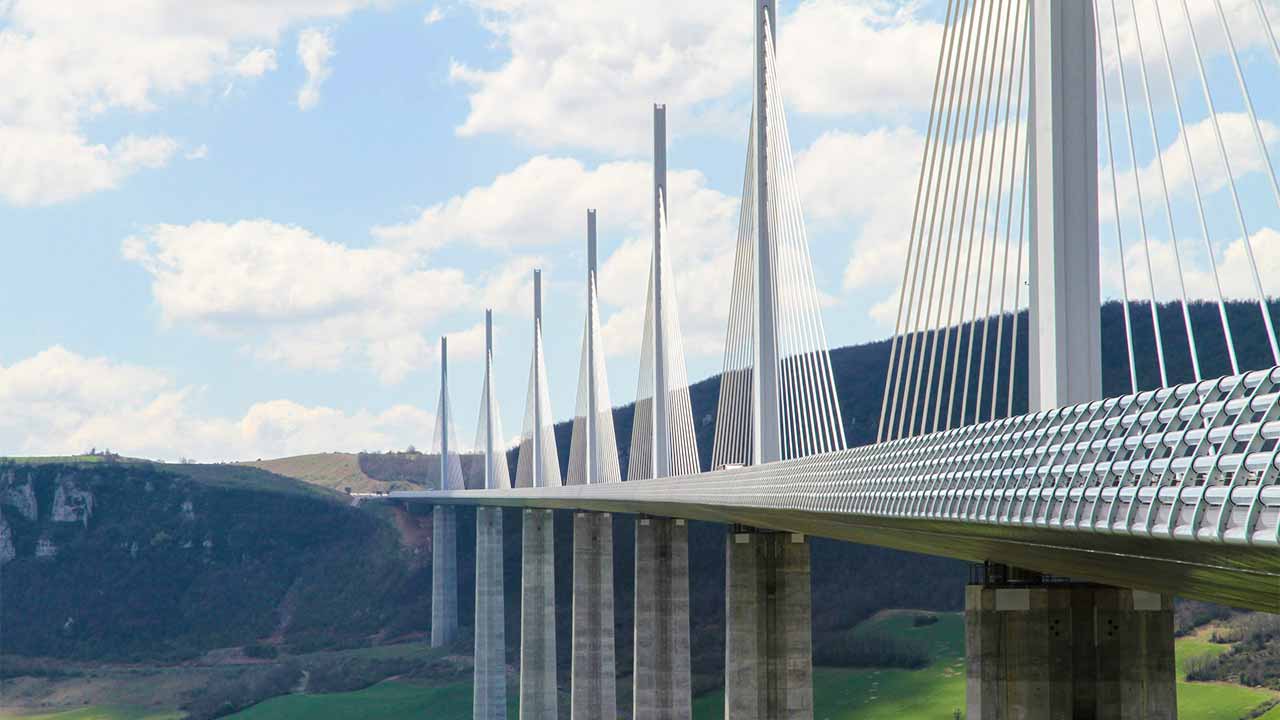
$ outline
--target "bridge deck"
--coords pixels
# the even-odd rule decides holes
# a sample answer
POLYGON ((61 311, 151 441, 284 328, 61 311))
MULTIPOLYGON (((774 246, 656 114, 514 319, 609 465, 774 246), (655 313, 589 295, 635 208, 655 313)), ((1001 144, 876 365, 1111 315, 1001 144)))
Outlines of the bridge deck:
POLYGON ((1169 593, 1280 613, 1280 377, 1280 367, 1257 372, 1085 404, 881 444, 767 464, 671 478, 596 485, 485 491, 411 491, 390 493, 384 497, 442 504, 471 504, 638 513, 759 526, 974 561, 993 560, 1060 575, 1169 593))

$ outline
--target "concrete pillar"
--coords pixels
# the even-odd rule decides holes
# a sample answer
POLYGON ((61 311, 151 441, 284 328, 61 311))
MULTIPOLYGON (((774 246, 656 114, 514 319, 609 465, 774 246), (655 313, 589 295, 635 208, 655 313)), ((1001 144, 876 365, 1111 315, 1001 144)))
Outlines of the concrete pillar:
POLYGON ((477 507, 476 512, 476 567, 473 720, 506 720, 506 707, 505 627, 503 575, 503 520, 502 509, 497 507, 477 507))
POLYGON ((1036 583, 1028 584, 973 584, 966 588, 966 720, 1062 719, 1087 718, 1099 720, 1168 720, 1177 716, 1174 662, 1172 597, 1142 591, 1078 583, 1036 583))
POLYGON ((448 506, 436 506, 433 511, 431 647, 446 647, 456 641, 458 633, 458 605, 457 592, 458 584, 456 552, 457 522, 455 508, 448 506))
POLYGON ((558 693, 556 677, 556 638, 554 558, 554 533, 553 510, 530 509, 523 512, 522 543, 522 566, 520 688, 519 716, 521 720, 553 720, 558 717, 558 693))
POLYGON ((608 720, 617 716, 613 576, 612 514, 605 513, 577 512, 574 516, 572 631, 571 695, 571 719, 576 720, 608 720))
POLYGON ((727 589, 726 594, 726 696, 725 717, 729 720, 813 720, 810 561, 810 547, 804 535, 734 528, 726 546, 727 589))
POLYGON ((634 636, 634 681, 633 720, 688 720, 691 716, 691 705, 688 529, 685 520, 641 517, 636 520, 636 546, 634 636))

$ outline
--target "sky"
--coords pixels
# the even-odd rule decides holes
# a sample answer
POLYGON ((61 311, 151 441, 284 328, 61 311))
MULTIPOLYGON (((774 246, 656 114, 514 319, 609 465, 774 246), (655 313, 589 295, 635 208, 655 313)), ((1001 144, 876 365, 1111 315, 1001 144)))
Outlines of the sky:
MULTIPOLYGON (((439 388, 439 337, 450 336, 450 392, 465 441, 479 411, 484 308, 495 310, 495 370, 505 430, 517 434, 523 418, 531 341, 531 274, 544 269, 544 330, 553 410, 562 418, 573 408, 585 299, 585 214, 599 209, 601 315, 613 401, 626 404, 635 393, 651 226, 652 104, 668 105, 671 250, 691 379, 720 371, 751 98, 752 5, 742 0, 637 3, 615 0, 179 0, 0 0, 0 428, 0 455, 62 454, 107 447, 130 456, 209 461, 430 445, 439 388)), ((878 0, 780 0, 779 67, 828 340, 832 348, 891 335, 946 3, 878 0)), ((1280 291, 1280 226, 1262 154, 1234 147, 1253 141, 1240 105, 1225 101, 1219 109, 1232 151, 1255 161, 1232 166, 1255 219, 1250 236, 1271 294, 1280 291)), ((1229 14, 1243 18, 1239 41, 1266 139, 1277 157, 1280 82, 1254 0, 1224 0, 1229 14)), ((1217 242, 1231 290, 1245 288, 1242 238, 1224 229, 1217 242)), ((1162 153, 1169 155, 1178 194, 1180 138, 1170 113, 1158 111, 1162 153)), ((1203 116, 1191 116, 1186 135, 1196 147, 1213 143, 1203 116)), ((1227 175, 1209 170, 1202 179, 1221 206, 1227 175)), ((1132 21, 1123 16, 1121 53, 1132 53, 1132 21)), ((1209 66, 1215 82, 1232 81, 1221 56, 1209 66)), ((1192 296, 1213 292, 1192 266, 1192 296)), ((1119 287, 1113 263, 1103 276, 1109 295, 1119 287)), ((1175 37, 1172 54, 1181 64, 1194 61, 1175 37)), ((1230 226, 1228 209, 1209 210, 1212 221, 1230 226)), ((1208 23, 1211 4, 1195 0, 1197 18, 1208 23)), ((1273 20, 1280 20, 1277 0, 1264 0, 1273 20)), ((1151 148, 1137 163, 1153 173, 1151 148)))

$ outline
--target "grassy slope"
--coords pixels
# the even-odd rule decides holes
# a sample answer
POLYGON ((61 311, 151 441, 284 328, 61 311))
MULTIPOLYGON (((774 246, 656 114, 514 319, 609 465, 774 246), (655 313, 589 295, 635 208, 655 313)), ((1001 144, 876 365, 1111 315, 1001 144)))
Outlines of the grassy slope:
POLYGON ((244 462, 243 465, 258 468, 279 475, 340 491, 349 487, 355 492, 388 491, 390 484, 373 479, 361 471, 357 454, 334 452, 304 455, 275 459, 244 462))
MULTIPOLYGON (((1235 720, 1269 700, 1280 696, 1267 690, 1223 683, 1187 682, 1185 678, 1189 661, 1208 655, 1220 655, 1228 651, 1229 645, 1208 641, 1213 629, 1211 625, 1199 629, 1196 633, 1177 640, 1175 645, 1176 659, 1178 670, 1178 694, 1179 716, 1185 720, 1235 720)), ((1262 716, 1271 720, 1280 720, 1280 707, 1262 716)))

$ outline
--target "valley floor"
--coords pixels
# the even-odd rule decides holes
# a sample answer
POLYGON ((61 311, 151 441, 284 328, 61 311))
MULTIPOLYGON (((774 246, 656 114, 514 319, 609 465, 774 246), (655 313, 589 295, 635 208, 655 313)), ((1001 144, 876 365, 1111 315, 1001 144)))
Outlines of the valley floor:
MULTIPOLYGON (((932 661, 921 670, 835 668, 819 667, 814 671, 815 716, 832 720, 948 719, 964 707, 963 618, 958 614, 940 614, 938 623, 915 628, 911 613, 889 611, 859 625, 859 630, 884 632, 929 645, 932 661)), ((230 717, 240 720, 323 720, 354 717, 382 720, 429 717, 439 720, 465 720, 470 717, 471 687, 467 680, 440 684, 392 678, 361 690, 341 693, 284 695, 261 703, 230 717)), ((1188 682, 1183 677, 1189 664, 1198 656, 1224 653, 1227 646, 1210 642, 1208 628, 1177 641, 1179 717, 1183 720, 1240 720, 1267 703, 1280 700, 1280 694, 1233 684, 1188 682)), ((0 709, 1 719, 46 720, 173 720, 182 714, 124 705, 87 707, 61 712, 37 714, 0 709)), ((696 698, 694 717, 698 720, 723 719, 723 694, 716 691, 696 698)), ((430 653, 420 643, 350 652, 372 654, 430 653)), ((1280 705, 1260 716, 1266 720, 1280 720, 1280 705)), ((514 686, 510 694, 512 718, 516 711, 514 686)))

